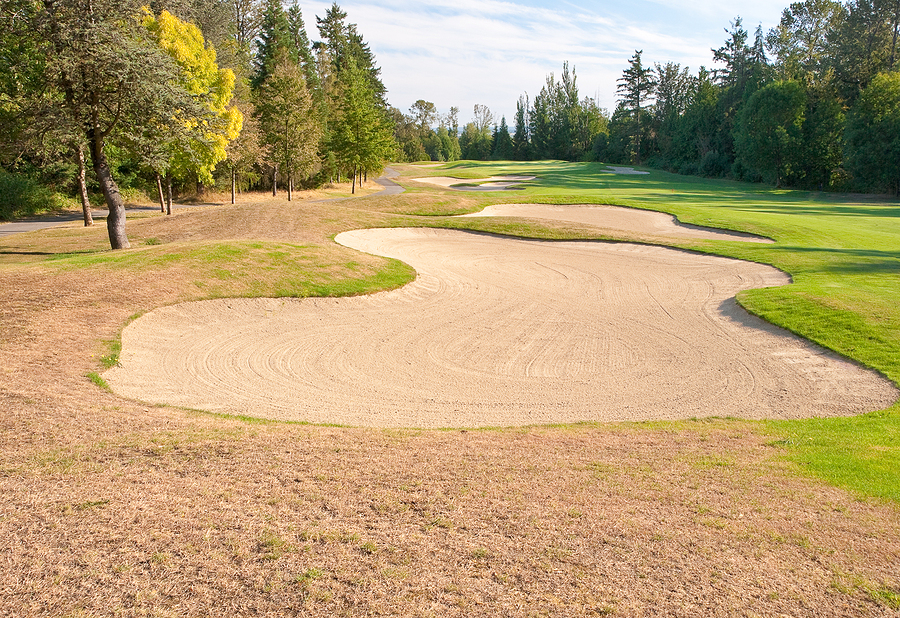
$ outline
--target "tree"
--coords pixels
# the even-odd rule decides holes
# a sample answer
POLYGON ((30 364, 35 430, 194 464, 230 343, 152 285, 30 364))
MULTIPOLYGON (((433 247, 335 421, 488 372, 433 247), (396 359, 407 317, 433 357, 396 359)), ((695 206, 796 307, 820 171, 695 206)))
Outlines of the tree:
POLYGON ((235 74, 229 69, 220 69, 217 64, 215 48, 206 45, 200 30, 192 24, 182 21, 163 10, 158 17, 146 13, 143 23, 161 48, 177 63, 181 70, 180 84, 201 107, 190 115, 174 113, 173 118, 181 127, 169 144, 171 150, 166 171, 177 178, 184 179, 189 175, 196 176, 201 183, 213 184, 212 173, 216 165, 227 157, 226 147, 240 132, 244 118, 237 108, 229 105, 234 92, 235 74))
POLYGON ((556 81, 554 74, 549 74, 543 87, 533 100, 530 118, 530 135, 533 154, 536 158, 572 159, 577 158, 575 151, 579 148, 573 142, 573 129, 580 111, 575 73, 569 70, 568 63, 564 63, 560 80, 556 81))
MULTIPOLYGON (((314 48, 321 51, 320 70, 324 76, 323 83, 327 81, 329 85, 339 78, 340 73, 348 68, 351 58, 355 67, 363 72, 369 88, 381 108, 387 110, 387 104, 385 100, 386 89, 380 77, 381 69, 376 65, 374 54, 357 30, 356 24, 346 24, 348 15, 335 1, 322 17, 316 17, 318 30, 324 41, 315 43, 314 48)), ((331 91, 330 87, 326 85, 326 90, 331 91)))
POLYGON ((700 171, 699 165, 703 160, 707 161, 706 175, 718 176, 725 171, 722 167, 723 155, 717 150, 717 136, 720 132, 721 121, 719 99, 721 92, 712 82, 710 74, 705 68, 701 66, 691 92, 689 102, 679 122, 673 144, 674 159, 682 164, 679 171, 694 173, 700 171))
POLYGON ((739 156, 744 164, 774 178, 776 187, 781 186, 782 180, 798 171, 802 139, 801 131, 803 123, 806 100, 805 91, 797 81, 778 81, 763 87, 752 95, 742 110, 736 136, 736 146, 739 156))
POLYGON ((350 57, 337 85, 340 94, 333 124, 332 147, 342 168, 352 175, 352 193, 355 193, 357 175, 383 170, 384 161, 392 155, 395 149, 395 143, 387 116, 370 87, 366 72, 355 65, 355 60, 350 57))
POLYGON ((302 69, 286 53, 282 53, 280 61, 258 90, 256 100, 256 114, 267 151, 267 159, 275 169, 281 169, 287 180, 288 200, 292 199, 293 182, 295 173, 306 179, 317 169, 319 144, 322 133, 321 124, 316 116, 314 102, 306 84, 302 69))
POLYGON ((434 103, 419 99, 411 106, 409 111, 412 118, 422 134, 424 134, 432 129, 432 126, 437 118, 437 110, 434 103))
POLYGON ((254 60, 254 74, 251 80, 251 85, 255 91, 263 83, 274 70, 281 50, 286 50, 290 56, 292 39, 290 32, 290 26, 281 0, 265 0, 256 47, 256 52, 254 60))
POLYGON ((694 86, 694 79, 690 76, 687 68, 681 68, 679 64, 670 62, 663 65, 655 64, 655 69, 657 84, 655 93, 654 120, 653 124, 657 138, 657 146, 660 152, 666 160, 672 159, 673 154, 675 135, 681 119, 689 104, 694 86))
POLYGON ((866 188, 890 192, 900 196, 900 72, 878 74, 861 93, 847 120, 845 134, 847 167, 866 188))
POLYGON ((712 75, 722 90, 718 98, 720 123, 715 149, 719 161, 730 163, 734 157, 734 134, 739 113, 743 104, 768 78, 769 69, 764 51, 764 36, 761 28, 757 28, 755 39, 752 45, 748 45, 749 36, 740 17, 736 17, 731 24, 731 30, 726 30, 729 36, 723 47, 713 51, 714 60, 725 65, 724 69, 715 69, 712 75))
POLYGON ((258 0, 231 0, 231 13, 232 37, 238 54, 244 58, 249 58, 252 51, 252 46, 260 31, 262 16, 258 0))
POLYGON ((234 204, 237 190, 240 182, 239 175, 246 173, 253 169, 253 166, 262 160, 265 154, 265 150, 259 124, 253 113, 254 111, 249 103, 243 102, 238 105, 243 108, 242 113, 244 120, 242 129, 238 137, 230 142, 226 150, 231 179, 231 203, 234 204))
POLYGON ((828 32, 829 64, 834 71, 840 95, 851 106, 859 94, 878 73, 895 69, 897 57, 898 30, 900 26, 900 3, 895 0, 853 0, 842 6, 836 25, 828 32))
POLYGON ((492 158, 499 160, 509 160, 513 159, 514 153, 513 145, 506 121, 505 116, 503 116, 500 123, 495 132, 493 139, 493 149, 492 158))
POLYGON ((517 102, 516 120, 513 138, 514 158, 517 160, 528 160, 530 157, 530 140, 528 132, 527 116, 529 105, 527 95, 522 95, 517 102))
POLYGON ((489 130, 494 121, 494 116, 490 109, 486 105, 475 104, 473 112, 473 122, 477 131, 485 133, 489 130))
POLYGON ((844 141, 845 111, 833 88, 809 87, 807 91, 807 105, 803 130, 804 154, 802 158, 804 165, 804 177, 809 188, 829 189, 841 188, 833 185, 834 174, 844 165, 844 141))
POLYGON ((469 122, 462 131, 459 141, 461 152, 461 158, 467 160, 488 160, 493 150, 492 143, 492 135, 488 129, 480 130, 475 122, 469 122))
POLYGON ((818 81, 824 78, 827 68, 828 34, 837 27, 842 13, 840 3, 835 0, 805 0, 801 2, 794 2, 788 8, 784 9, 778 26, 770 30, 766 38, 766 47, 774 56, 776 69, 780 79, 793 79, 811 81, 818 81))
POLYGON ((620 99, 624 109, 631 115, 632 127, 631 136, 633 141, 635 162, 641 164, 641 155, 642 115, 645 103, 655 91, 657 81, 651 68, 642 66, 641 56, 642 52, 636 50, 634 55, 629 61, 629 67, 623 71, 623 76, 618 81, 618 91, 621 95, 620 99))
POLYGON ((65 125, 81 135, 88 147, 94 171, 108 207, 107 227, 111 248, 118 249, 130 247, 125 228, 125 207, 106 155, 107 141, 134 130, 151 121, 164 125, 174 116, 188 117, 195 106, 191 94, 183 87, 181 69, 163 52, 140 22, 140 8, 130 0, 42 0, 17 3, 15 9, 5 3, 0 14, 0 29, 12 37, 34 42, 45 58, 39 65, 40 80, 30 85, 29 98, 39 103, 27 111, 30 122, 52 122, 65 125))

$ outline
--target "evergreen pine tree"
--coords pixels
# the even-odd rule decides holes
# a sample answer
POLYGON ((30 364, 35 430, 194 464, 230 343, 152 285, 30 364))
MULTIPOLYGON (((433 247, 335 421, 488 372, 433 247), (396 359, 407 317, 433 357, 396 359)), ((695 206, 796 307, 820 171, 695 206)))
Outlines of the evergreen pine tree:
POLYGON ((629 67, 623 71, 623 76, 618 81, 618 92, 622 94, 621 101, 624 109, 630 114, 632 123, 631 138, 632 139, 634 160, 637 164, 641 164, 641 140, 644 127, 642 120, 645 102, 655 90, 657 82, 650 67, 643 67, 641 59, 642 51, 636 51, 634 55, 629 61, 629 67))

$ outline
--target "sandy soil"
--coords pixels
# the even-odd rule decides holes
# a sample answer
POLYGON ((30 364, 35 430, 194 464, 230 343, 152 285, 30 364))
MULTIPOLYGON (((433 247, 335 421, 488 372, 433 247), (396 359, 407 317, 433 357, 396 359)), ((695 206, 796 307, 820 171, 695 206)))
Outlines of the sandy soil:
POLYGON ((488 191, 507 190, 522 182, 532 180, 536 177, 528 176, 506 175, 508 176, 495 176, 477 179, 464 179, 449 177, 432 177, 414 178, 410 180, 414 182, 419 182, 458 190, 473 191, 488 191), (478 186, 472 186, 472 183, 479 183, 478 186), (469 185, 467 186, 453 186, 455 185, 469 185))
POLYGON ((580 223, 606 229, 672 237, 769 243, 774 242, 769 239, 749 234, 690 225, 678 222, 677 218, 669 214, 653 211, 613 206, 524 204, 502 204, 488 207, 479 212, 459 216, 466 217, 523 217, 580 223))
POLYGON ((448 427, 503 426, 590 420, 670 419, 722 415, 751 418, 785 418, 852 414, 886 407, 898 396, 891 383, 746 314, 732 299, 738 290, 789 283, 786 276, 772 267, 657 247, 621 243, 525 241, 457 231, 424 229, 376 229, 339 234, 341 245, 406 261, 418 271, 418 280, 400 290, 363 297, 336 299, 226 299, 159 308, 125 328, 120 365, 103 375, 117 393, 140 400, 260 417, 379 427, 448 427))

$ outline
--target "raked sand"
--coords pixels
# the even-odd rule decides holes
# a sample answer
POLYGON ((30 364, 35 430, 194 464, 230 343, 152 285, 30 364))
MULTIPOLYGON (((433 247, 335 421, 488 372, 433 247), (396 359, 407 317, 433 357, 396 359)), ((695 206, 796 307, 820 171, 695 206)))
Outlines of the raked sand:
POLYGON ((738 290, 789 283, 785 274, 768 266, 658 247, 619 243, 518 240, 452 230, 416 229, 375 229, 339 234, 337 242, 362 251, 401 259, 417 269, 418 279, 401 289, 367 296, 337 299, 223 299, 159 308, 136 320, 123 331, 120 365, 103 374, 116 393, 143 401, 267 418, 378 427, 471 427, 583 421, 674 419, 715 415, 754 418, 790 418, 854 414, 886 407, 899 396, 893 385, 882 378, 747 314, 732 300, 738 290))
POLYGON ((464 217, 515 217, 532 218, 577 223, 605 229, 662 237, 741 241, 748 242, 771 243, 770 239, 744 233, 690 225, 680 223, 673 215, 655 211, 604 205, 558 205, 536 204, 501 204, 487 207, 481 211, 459 216, 464 217))

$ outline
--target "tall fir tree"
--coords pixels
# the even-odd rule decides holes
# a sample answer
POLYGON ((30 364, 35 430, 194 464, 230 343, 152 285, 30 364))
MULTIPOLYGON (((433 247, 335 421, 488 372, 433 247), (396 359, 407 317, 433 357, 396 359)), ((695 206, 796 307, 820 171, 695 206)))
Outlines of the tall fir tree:
POLYGON ((643 117, 644 113, 644 105, 655 91, 657 81, 650 67, 644 67, 641 59, 642 51, 636 50, 629 62, 629 67, 623 71, 623 76, 618 81, 618 90, 623 108, 630 114, 632 123, 631 138, 633 146, 633 159, 637 164, 641 164, 641 144, 644 127, 643 117))

